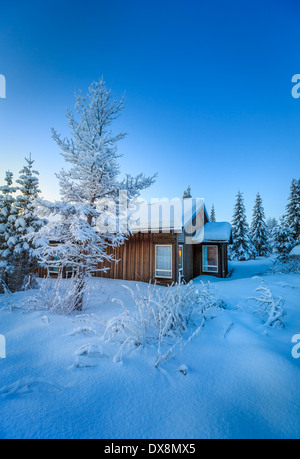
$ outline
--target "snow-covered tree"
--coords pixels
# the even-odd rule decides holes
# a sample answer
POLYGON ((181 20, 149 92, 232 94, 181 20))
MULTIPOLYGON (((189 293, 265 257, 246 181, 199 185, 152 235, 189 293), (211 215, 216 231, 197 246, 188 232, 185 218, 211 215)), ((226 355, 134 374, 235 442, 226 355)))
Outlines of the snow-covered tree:
POLYGON ((235 259, 241 261, 246 261, 255 258, 256 254, 255 248, 252 242, 246 217, 246 212, 244 204, 243 194, 239 191, 238 191, 236 203, 234 209, 234 213, 232 222, 233 244, 229 246, 229 255, 231 259, 235 259))
POLYGON ((265 215, 261 197, 259 193, 257 193, 255 204, 253 210, 253 217, 251 227, 251 234, 252 240, 256 250, 258 256, 267 256, 271 250, 269 244, 270 238, 270 234, 267 225, 265 221, 265 215))
POLYGON ((211 208, 210 218, 210 222, 216 222, 216 216, 215 214, 214 203, 211 208))
POLYGON ((81 310, 83 302, 83 294, 87 277, 97 269, 97 263, 106 260, 111 261, 113 257, 107 254, 108 247, 114 247, 123 243, 129 232, 127 225, 121 227, 116 225, 114 231, 110 230, 110 222, 120 214, 122 205, 119 196, 122 191, 127 191, 126 203, 132 199, 139 196, 140 191, 150 186, 155 180, 156 176, 146 177, 142 174, 135 177, 128 175, 124 180, 120 180, 120 168, 118 160, 121 155, 117 153, 117 143, 125 137, 125 133, 114 134, 111 129, 111 124, 119 115, 124 106, 123 98, 119 101, 112 98, 103 79, 98 82, 91 83, 86 97, 81 92, 75 93, 77 118, 68 109, 66 116, 72 132, 72 139, 64 139, 53 129, 53 138, 59 147, 64 158, 70 166, 70 170, 62 170, 58 175, 61 193, 62 201, 54 203, 46 202, 39 202, 43 207, 45 216, 55 215, 56 219, 44 227, 34 236, 45 241, 50 237, 60 243, 54 247, 45 242, 39 249, 40 255, 45 263, 52 264, 51 258, 59 258, 59 267, 71 266, 76 270, 78 278, 78 293, 74 299, 74 309, 81 310), (110 210, 114 207, 116 212, 110 210), (104 223, 99 226, 99 221, 104 223))
POLYGON ((272 253, 275 252, 274 239, 274 234, 273 234, 275 229, 278 225, 278 221, 274 218, 268 218, 266 223, 268 228, 269 234, 269 239, 268 244, 270 249, 272 253))
POLYGON ((295 244, 295 240, 292 238, 293 233, 287 222, 285 218, 281 218, 280 223, 277 227, 275 227, 273 231, 274 245, 275 249, 278 254, 278 261, 286 262, 289 258, 289 254, 295 244))
POLYGON ((287 206, 286 207, 286 214, 285 216, 287 224, 289 225, 292 231, 292 235, 295 240, 299 240, 300 236, 300 180, 293 179, 291 185, 290 189, 290 193, 287 206))
POLYGON ((191 189, 190 185, 189 184, 187 188, 184 192, 183 195, 183 199, 190 199, 192 198, 191 189))
POLYGON ((20 172, 20 176, 17 182, 19 185, 18 190, 22 193, 16 197, 15 203, 15 207, 17 210, 17 217, 15 223, 15 228, 18 238, 18 242, 15 248, 15 258, 18 258, 17 268, 20 272, 20 277, 23 283, 24 278, 35 272, 38 266, 38 256, 35 245, 30 239, 25 237, 29 234, 39 231, 41 227, 45 224, 45 221, 41 219, 37 216, 37 209, 36 200, 40 192, 39 187, 38 172, 33 169, 34 160, 32 160, 30 154, 29 158, 25 158, 26 164, 20 172))
POLYGON ((5 180, 6 184, 0 187, 0 293, 4 283, 8 288, 13 290, 13 286, 10 285, 15 268, 14 259, 14 251, 18 241, 15 230, 15 223, 17 215, 17 212, 14 206, 15 200, 13 195, 17 189, 12 186, 13 182, 13 174, 7 170, 5 180))

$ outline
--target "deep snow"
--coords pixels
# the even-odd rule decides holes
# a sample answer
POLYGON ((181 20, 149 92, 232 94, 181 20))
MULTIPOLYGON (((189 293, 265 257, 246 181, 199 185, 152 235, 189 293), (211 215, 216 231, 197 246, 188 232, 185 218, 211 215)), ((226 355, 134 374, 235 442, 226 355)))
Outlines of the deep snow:
MULTIPOLYGON (((257 261, 231 263, 232 277, 224 280, 212 279, 211 288, 227 305, 227 309, 218 311, 181 354, 155 369, 156 349, 153 345, 137 349, 125 355, 122 363, 113 363, 116 345, 100 341, 106 321, 123 311, 119 304, 112 302, 112 297, 121 298, 129 308, 133 306, 130 294, 121 287, 125 284, 135 288, 135 283, 108 279, 93 279, 97 293, 92 303, 80 318, 73 316, 65 317, 43 311, 25 312, 17 309, 10 312, 7 308, 0 310, 0 333, 6 337, 8 358, 0 360, 0 438, 7 438, 171 438, 300 438, 300 360, 292 357, 292 337, 300 332, 299 296, 300 280, 299 275, 266 274, 270 261, 262 259, 257 261), (261 283, 259 276, 266 280, 274 295, 283 297, 288 314, 285 319, 286 328, 266 330, 260 317, 254 313, 258 306, 247 299, 261 283), (188 369, 186 376, 179 370, 183 367, 188 369)), ((10 306, 21 304, 31 292, 14 294, 10 299, 10 306)), ((0 308, 8 301, 1 295, 0 308)), ((208 279, 202 277, 195 280, 195 284, 208 279)), ((146 291, 147 285, 139 284, 146 291)))

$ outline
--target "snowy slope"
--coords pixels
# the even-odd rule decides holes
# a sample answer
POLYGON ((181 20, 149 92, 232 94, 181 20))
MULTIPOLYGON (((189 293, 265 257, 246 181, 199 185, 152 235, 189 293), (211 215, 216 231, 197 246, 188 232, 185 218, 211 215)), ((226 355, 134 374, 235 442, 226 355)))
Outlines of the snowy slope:
MULTIPOLYGON (((0 438, 7 438, 200 438, 300 438, 300 361, 292 358, 292 336, 300 332, 299 298, 300 280, 298 275, 269 275, 265 272, 268 266, 264 259, 253 262, 236 263, 232 265, 235 270, 232 278, 213 282, 212 289, 227 303, 228 309, 215 312, 214 317, 184 350, 182 355, 178 355, 157 369, 154 365, 156 353, 156 346, 141 347, 124 356, 122 363, 114 363, 115 344, 100 341, 106 321, 121 312, 120 305, 111 301, 113 297, 121 298, 129 308, 133 306, 130 295, 122 287, 123 283, 134 287, 135 283, 106 279, 94 279, 97 291, 92 304, 81 318, 60 316, 43 312, 0 311, 0 334, 5 335, 7 342, 7 358, 0 360, 0 438), (262 274, 275 295, 284 297, 288 314, 285 319, 286 329, 270 329, 266 335, 262 320, 252 312, 258 307, 247 299, 261 282, 254 274, 262 274), (188 368, 186 377, 178 370, 182 364, 188 368), (89 344, 90 355, 85 355, 81 348, 89 344)), ((10 301, 12 306, 22 303, 31 292, 14 294, 10 301)), ((141 283, 139 287, 146 290, 147 286, 141 283)), ((2 305, 6 302, 2 295, 2 305)))

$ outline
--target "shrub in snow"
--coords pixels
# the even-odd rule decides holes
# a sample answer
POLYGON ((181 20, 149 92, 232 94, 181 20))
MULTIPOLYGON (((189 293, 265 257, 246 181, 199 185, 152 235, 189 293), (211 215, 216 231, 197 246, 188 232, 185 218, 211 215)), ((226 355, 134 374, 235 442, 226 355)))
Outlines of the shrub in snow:
POLYGON ((260 314, 265 321, 265 326, 273 327, 278 325, 284 327, 283 318, 286 314, 286 313, 283 307, 284 305, 284 301, 281 297, 277 298, 274 298, 273 294, 265 281, 263 281, 262 285, 255 289, 255 291, 259 295, 252 297, 250 297, 249 300, 254 300, 260 307, 260 309, 256 311, 260 314))
POLYGON ((57 279, 44 278, 40 282, 39 289, 35 291, 32 295, 27 298, 23 306, 27 309, 40 310, 45 310, 56 313, 61 314, 69 315, 77 309, 77 300, 76 296, 79 294, 84 296, 85 303, 87 306, 91 293, 91 287, 86 283, 84 289, 80 294, 78 291, 78 279, 76 275, 69 279, 63 279, 61 274, 57 279))
MULTIPOLYGON (((137 284, 137 293, 128 287, 124 286, 130 293, 133 299, 134 307, 132 311, 126 308, 123 302, 117 299, 113 300, 120 304, 124 310, 122 314, 109 321, 102 339, 113 340, 117 340, 121 345, 115 360, 122 359, 122 355, 126 348, 154 343, 158 344, 158 355, 156 365, 157 366, 170 358, 178 344, 182 342, 184 334, 187 330, 192 321, 196 320, 197 316, 201 315, 203 320, 203 314, 210 308, 215 307, 223 307, 224 304, 213 295, 209 289, 209 285, 201 284, 201 293, 192 282, 186 284, 177 284, 166 288, 149 284, 146 296, 142 292, 137 284), (174 345, 169 348, 163 355, 162 349, 168 339, 176 340, 174 345)), ((185 345, 193 338, 204 325, 203 321, 201 325, 186 342, 185 345)))
POLYGON ((246 217, 246 210, 244 204, 243 195, 239 190, 237 197, 232 223, 233 244, 229 246, 228 251, 229 258, 233 260, 246 261, 255 258, 256 254, 256 251, 250 236, 249 227, 246 217))
POLYGON ((273 263, 272 268, 271 266, 270 272, 274 274, 287 274, 291 273, 300 274, 300 259, 288 257, 287 258, 282 261, 282 260, 277 258, 273 263))

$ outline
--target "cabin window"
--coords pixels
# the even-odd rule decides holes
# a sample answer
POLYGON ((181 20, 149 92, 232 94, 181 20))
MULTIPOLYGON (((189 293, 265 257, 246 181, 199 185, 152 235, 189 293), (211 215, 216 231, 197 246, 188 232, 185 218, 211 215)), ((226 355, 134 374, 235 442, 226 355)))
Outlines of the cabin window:
POLYGON ((160 278, 166 278, 171 279, 172 277, 172 245, 156 245, 155 248, 155 277, 160 278))
POLYGON ((183 274, 183 245, 179 245, 178 250, 178 262, 179 270, 180 274, 183 274))
POLYGON ((202 271, 205 272, 217 273, 218 271, 218 246, 214 245, 204 245, 202 249, 202 271))

